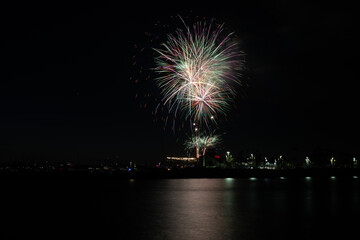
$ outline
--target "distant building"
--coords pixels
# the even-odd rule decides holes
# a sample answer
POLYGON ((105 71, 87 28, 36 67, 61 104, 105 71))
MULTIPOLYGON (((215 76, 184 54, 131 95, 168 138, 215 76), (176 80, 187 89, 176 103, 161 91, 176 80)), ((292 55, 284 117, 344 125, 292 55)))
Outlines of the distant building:
POLYGON ((195 167, 197 164, 197 160, 196 158, 184 157, 166 157, 166 159, 161 163, 157 164, 157 167, 162 167, 170 169, 176 168, 195 167))

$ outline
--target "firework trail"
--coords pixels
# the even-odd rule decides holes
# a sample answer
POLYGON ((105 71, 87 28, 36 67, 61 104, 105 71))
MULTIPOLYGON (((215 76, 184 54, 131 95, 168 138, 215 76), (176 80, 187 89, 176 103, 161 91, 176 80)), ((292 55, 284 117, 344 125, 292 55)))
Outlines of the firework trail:
POLYGON ((204 124, 209 127, 209 123, 216 123, 216 119, 218 115, 225 115, 230 107, 230 103, 235 95, 234 85, 239 84, 239 70, 241 70, 243 62, 242 59, 243 53, 239 51, 237 42, 232 39, 232 33, 224 36, 223 31, 223 24, 213 28, 212 21, 207 27, 206 23, 198 22, 191 29, 184 23, 185 27, 185 31, 178 29, 175 35, 169 34, 166 42, 162 44, 162 48, 154 49, 157 54, 155 71, 160 74, 156 81, 163 95, 163 104, 168 106, 169 112, 172 112, 175 116, 179 113, 194 122, 200 124, 204 124))
POLYGON ((216 134, 215 136, 214 131, 209 134, 205 134, 205 133, 197 135, 194 135, 187 140, 185 141, 184 146, 185 144, 185 149, 191 151, 195 149, 201 152, 202 156, 205 156, 206 150, 209 148, 213 148, 217 146, 221 143, 220 136, 216 134))

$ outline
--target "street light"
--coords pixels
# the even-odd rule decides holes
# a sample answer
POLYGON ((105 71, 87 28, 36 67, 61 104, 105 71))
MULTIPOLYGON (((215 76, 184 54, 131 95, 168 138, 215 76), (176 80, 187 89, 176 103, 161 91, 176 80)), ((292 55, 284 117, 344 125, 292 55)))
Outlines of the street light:
POLYGON ((306 156, 305 161, 307 167, 309 167, 309 166, 311 162, 308 156, 306 156))
POLYGON ((334 166, 336 161, 333 156, 332 158, 331 156, 330 162, 331 166, 334 166))

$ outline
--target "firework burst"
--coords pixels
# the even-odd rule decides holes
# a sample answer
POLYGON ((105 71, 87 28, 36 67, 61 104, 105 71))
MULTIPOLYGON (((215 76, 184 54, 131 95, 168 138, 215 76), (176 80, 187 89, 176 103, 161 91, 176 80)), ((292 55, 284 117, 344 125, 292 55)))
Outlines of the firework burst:
POLYGON ((230 107, 230 103, 235 94, 234 85, 239 84, 239 70, 241 70, 243 62, 242 58, 243 54, 239 50, 237 42, 232 39, 232 33, 225 35, 223 33, 223 24, 214 28, 212 21, 207 27, 206 23, 198 22, 191 29, 185 25, 185 31, 178 29, 175 35, 169 34, 166 42, 162 44, 162 48, 154 49, 157 54, 155 71, 160 74, 156 81, 163 95, 163 104, 168 106, 169 112, 172 112, 175 116, 180 113, 192 121, 201 124, 205 124, 209 127, 210 122, 216 123, 216 117, 219 115, 225 115, 230 107))
POLYGON ((187 140, 186 140, 184 144, 186 150, 191 151, 195 149, 204 157, 207 149, 217 147, 221 142, 220 136, 219 135, 215 135, 213 131, 209 134, 205 134, 205 133, 197 135, 194 135, 187 140))

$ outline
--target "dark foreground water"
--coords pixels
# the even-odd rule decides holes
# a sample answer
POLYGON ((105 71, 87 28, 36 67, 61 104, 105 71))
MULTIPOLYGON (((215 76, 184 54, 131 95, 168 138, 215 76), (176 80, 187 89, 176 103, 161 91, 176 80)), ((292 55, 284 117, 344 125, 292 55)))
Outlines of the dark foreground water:
POLYGON ((353 239, 358 237, 360 225, 360 197, 359 178, 350 177, 316 178, 291 178, 285 179, 275 178, 251 179, 180 179, 101 181, 29 181, 10 181, 0 182, 0 209, 0 239, 52 239, 59 237, 67 239, 147 239, 271 239, 353 239))

